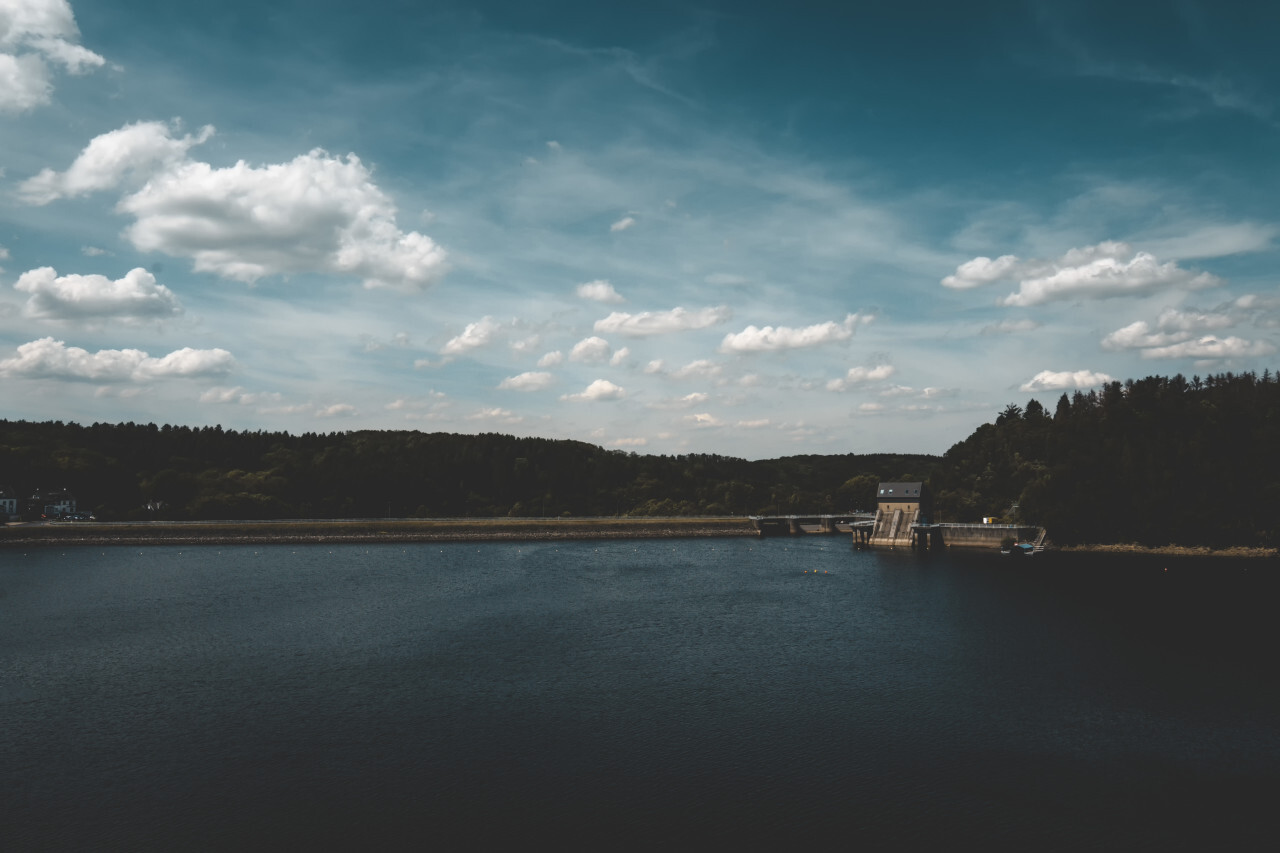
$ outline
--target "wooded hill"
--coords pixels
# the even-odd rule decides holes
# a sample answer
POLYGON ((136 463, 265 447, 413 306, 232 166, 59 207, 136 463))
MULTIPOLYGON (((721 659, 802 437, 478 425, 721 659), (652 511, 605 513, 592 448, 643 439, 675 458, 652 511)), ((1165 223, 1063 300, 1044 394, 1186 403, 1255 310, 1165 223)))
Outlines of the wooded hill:
POLYGON ((1010 516, 1047 527, 1056 542, 1167 544, 1274 547, 1280 539, 1280 378, 1268 370, 1261 375, 1229 373, 1187 380, 1181 375, 1109 383, 1098 392, 1063 394, 1051 413, 1033 399, 1023 408, 1011 404, 995 419, 949 450, 931 480, 938 515, 945 520, 969 520, 985 515, 1010 516))
POLYGON ((298 435, 128 423, 81 425, 50 422, 0 421, 0 484, 24 499, 37 490, 66 489, 101 520, 404 517, 676 516, 830 512, 872 507, 879 479, 926 479, 940 459, 936 456, 883 454, 791 457, 755 462, 715 455, 638 455, 578 442, 491 434, 467 435, 402 431, 364 431, 298 435))
POLYGON ((877 482, 927 480, 935 499, 934 520, 975 522, 986 515, 1046 526, 1056 542, 1274 546, 1280 542, 1280 378, 1268 372, 1194 377, 1152 377, 1061 396, 1052 413, 1033 399, 1023 407, 1012 405, 941 456, 891 454, 798 456, 756 462, 715 455, 639 455, 567 440, 391 431, 288 434, 128 423, 83 425, 0 421, 0 487, 24 499, 37 490, 67 489, 101 520, 423 517, 669 516, 816 513, 874 509, 877 482))

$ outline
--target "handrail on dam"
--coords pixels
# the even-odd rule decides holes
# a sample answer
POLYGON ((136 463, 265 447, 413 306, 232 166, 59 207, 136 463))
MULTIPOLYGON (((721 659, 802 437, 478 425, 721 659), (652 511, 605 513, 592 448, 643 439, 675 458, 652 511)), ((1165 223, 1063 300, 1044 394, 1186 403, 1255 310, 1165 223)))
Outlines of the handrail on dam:
POLYGON ((1041 551, 1046 534, 1044 528, 1034 525, 912 521, 899 526, 905 519, 895 514, 891 530, 881 529, 881 513, 852 512, 840 514, 796 514, 748 517, 761 536, 785 535, 851 533, 857 547, 907 547, 923 550, 957 547, 968 548, 996 548, 1011 535, 1014 539, 1034 540, 1041 551))

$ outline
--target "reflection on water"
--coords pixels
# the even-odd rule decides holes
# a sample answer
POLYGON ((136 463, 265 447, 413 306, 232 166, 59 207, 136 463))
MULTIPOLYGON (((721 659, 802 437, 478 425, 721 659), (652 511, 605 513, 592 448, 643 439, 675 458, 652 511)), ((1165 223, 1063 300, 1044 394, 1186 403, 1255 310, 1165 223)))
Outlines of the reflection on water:
POLYGON ((387 546, 88 549, 0 554, 2 847, 219 848, 267 843, 326 847, 527 841, 717 844, 830 839, 910 846, 981 839, 987 846, 1132 850, 1241 842, 1265 830, 1280 783, 1280 692, 1273 663, 1276 569, 1268 563, 1081 557, 1026 560, 851 550, 845 536, 788 539, 387 546))

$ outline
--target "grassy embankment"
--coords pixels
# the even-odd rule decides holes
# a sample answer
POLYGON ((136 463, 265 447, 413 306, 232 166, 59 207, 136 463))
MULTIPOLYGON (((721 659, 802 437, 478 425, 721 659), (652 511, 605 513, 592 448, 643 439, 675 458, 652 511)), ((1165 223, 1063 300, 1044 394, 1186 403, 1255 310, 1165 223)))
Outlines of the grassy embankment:
POLYGON ((545 519, 506 518, 441 520, 322 520, 296 521, 169 522, 106 524, 90 522, 9 525, 0 529, 0 545, 106 545, 371 542, 502 541, 538 541, 582 539, 662 538, 758 535, 749 519, 740 517, 715 518, 661 518, 545 519))
POLYGON ((1145 546, 1134 543, 1118 543, 1116 544, 1089 544, 1069 546, 1058 546, 1054 549, 1062 552, 1087 553, 1134 554, 1170 556, 1225 557, 1240 558, 1275 558, 1280 555, 1280 548, 1247 547, 1212 548, 1200 546, 1165 545, 1161 546, 1145 546))

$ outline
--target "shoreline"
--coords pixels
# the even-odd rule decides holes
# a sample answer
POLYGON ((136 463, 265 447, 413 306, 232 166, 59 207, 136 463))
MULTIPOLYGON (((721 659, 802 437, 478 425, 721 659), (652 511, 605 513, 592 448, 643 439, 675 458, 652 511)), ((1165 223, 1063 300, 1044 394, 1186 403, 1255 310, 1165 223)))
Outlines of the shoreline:
POLYGON ((1130 554, 1148 556, 1205 557, 1243 559, 1276 558, 1280 555, 1280 549, 1244 546, 1233 546, 1225 548, 1212 548, 1205 546, 1183 546, 1177 545, 1145 546, 1134 543, 1119 543, 1115 544, 1088 544, 1064 546, 1054 546, 1051 550, 1064 553, 1130 554))
POLYGON ((511 519, 355 521, 345 520, 300 521, 160 522, 99 524, 94 522, 51 525, 11 525, 0 530, 0 546, 210 545, 367 543, 600 540, 760 536, 748 518, 576 519, 511 519))

